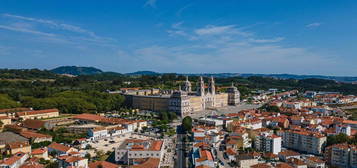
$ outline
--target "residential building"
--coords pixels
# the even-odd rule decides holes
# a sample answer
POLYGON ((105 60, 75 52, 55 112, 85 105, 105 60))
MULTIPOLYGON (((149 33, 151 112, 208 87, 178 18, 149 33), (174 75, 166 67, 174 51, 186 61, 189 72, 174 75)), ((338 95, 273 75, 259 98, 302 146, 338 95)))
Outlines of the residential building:
POLYGON ((0 112, 0 116, 6 116, 10 118, 14 118, 16 117, 16 113, 18 112, 25 111, 30 111, 33 109, 29 108, 13 108, 9 109, 1 109, 0 112))
POLYGON ((326 162, 322 160, 317 157, 307 157, 306 160, 307 166, 310 168, 324 168, 326 167, 325 163, 326 162))
POLYGON ((67 146, 54 142, 48 146, 48 151, 51 155, 51 153, 56 153, 54 154, 60 155, 67 154, 71 152, 77 151, 76 149, 71 147, 67 146))
POLYGON ((308 168, 306 163, 300 159, 296 158, 290 158, 286 161, 295 168, 308 168))
POLYGON ((285 150, 280 152, 279 151, 278 156, 281 161, 287 162, 287 160, 291 158, 295 158, 299 159, 300 158, 300 154, 296 152, 289 150, 285 150))
POLYGON ((160 159, 158 158, 153 158, 149 157, 151 158, 141 159, 135 160, 132 166, 129 167, 131 168, 160 168, 160 159))
POLYGON ((284 131, 282 135, 283 139, 283 147, 284 147, 296 150, 303 152, 320 155, 322 154, 322 151, 326 144, 327 138, 323 135, 319 133, 313 132, 306 130, 300 129, 302 130, 288 130, 284 131))
POLYGON ((115 161, 121 163, 128 164, 128 163, 132 165, 134 160, 136 159, 151 158, 156 158, 161 159, 161 158, 163 154, 163 145, 164 141, 158 140, 154 140, 134 139, 126 139, 120 146, 115 149, 115 161))
POLYGON ((25 162, 29 157, 29 155, 27 153, 19 152, 17 153, 16 153, 12 156, 9 158, 5 158, 5 159, 0 161, 0 168, 21 168, 19 167, 25 163, 25 162))
POLYGON ((30 130, 40 130, 41 128, 45 128, 45 121, 40 120, 36 119, 27 119, 22 122, 22 127, 26 128, 30 130))
POLYGON ((97 128, 90 129, 88 132, 88 137, 92 140, 96 140, 103 139, 108 137, 108 130, 104 127, 95 127, 97 128))
POLYGON ((2 124, 1 126, 0 124, 0 129, 6 125, 8 125, 12 123, 11 120, 12 119, 6 116, 0 116, 0 121, 2 124))
POLYGON ((200 166, 204 166, 213 168, 215 165, 213 155, 211 151, 207 149, 201 148, 194 148, 192 155, 192 159, 193 163, 192 163, 195 167, 200 166))
POLYGON ((357 167, 357 147, 356 145, 340 144, 336 144, 330 147, 331 152, 329 157, 329 163, 334 166, 344 168, 357 167))
POLYGON ((255 144, 254 146, 257 150, 265 152, 270 152, 274 154, 279 154, 277 153, 281 152, 282 140, 282 138, 274 134, 262 133, 258 135, 255 140, 255 144))
POLYGON ((49 158, 48 155, 48 151, 47 147, 45 147, 43 148, 33 149, 31 153, 31 156, 34 157, 38 158, 42 158, 46 160, 50 159, 49 158))
POLYGON ((57 161, 59 162, 59 168, 73 168, 88 168, 88 159, 78 156, 62 155, 57 157, 57 161))
POLYGON ((251 166, 258 164, 258 159, 253 156, 254 155, 248 154, 241 154, 237 156, 237 160, 238 166, 240 168, 251 168, 251 166))
POLYGON ((100 168, 98 167, 107 168, 120 168, 120 166, 116 164, 111 163, 106 161, 97 161, 95 162, 89 163, 89 166, 87 167, 92 168, 100 168))
POLYGON ((57 109, 47 109, 45 110, 41 110, 27 111, 17 112, 16 115, 17 117, 23 119, 21 120, 32 119, 40 119, 49 118, 58 117, 59 115, 59 110, 57 109))
POLYGON ((21 134, 20 135, 30 140, 31 143, 36 143, 45 142, 47 141, 52 142, 52 136, 44 134, 34 132, 30 131, 23 131, 19 133, 21 134))
POLYGON ((227 156, 229 161, 231 162, 236 160, 237 151, 231 148, 227 148, 225 152, 225 153, 227 156))
POLYGON ((31 153, 31 144, 30 146, 29 142, 11 142, 6 145, 6 148, 7 154, 11 154, 10 155, 20 152, 25 153, 31 153))

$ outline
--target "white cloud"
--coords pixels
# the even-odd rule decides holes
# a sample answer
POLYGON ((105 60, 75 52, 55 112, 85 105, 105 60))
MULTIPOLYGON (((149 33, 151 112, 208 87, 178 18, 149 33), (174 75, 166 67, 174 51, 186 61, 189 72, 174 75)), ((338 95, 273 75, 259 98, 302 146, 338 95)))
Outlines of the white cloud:
POLYGON ((249 39, 249 42, 258 43, 272 43, 279 42, 285 39, 284 37, 276 37, 278 38, 268 39, 255 39, 253 38, 249 39))
POLYGON ((177 18, 178 17, 182 17, 181 16, 183 12, 183 11, 192 6, 192 3, 188 4, 179 9, 176 13, 177 18))
POLYGON ((244 36, 248 36, 252 35, 251 33, 242 31, 239 29, 234 25, 217 26, 213 25, 208 25, 202 28, 195 29, 194 32, 198 35, 215 35, 230 34, 234 34, 244 36))
POLYGON ((116 41, 111 38, 98 36, 92 31, 74 25, 63 23, 56 22, 56 21, 37 18, 27 17, 18 15, 6 14, 2 14, 2 16, 9 19, 10 25, 2 25, 0 28, 20 32, 24 32, 34 34, 51 37, 52 38, 45 38, 53 42, 61 42, 72 43, 76 41, 80 42, 87 41, 85 42, 95 43, 101 45, 110 45, 108 44, 116 41), (46 33, 50 31, 52 33, 46 33))
POLYGON ((181 29, 181 25, 185 22, 182 21, 180 22, 174 23, 170 26, 174 29, 181 29))
POLYGON ((322 23, 318 22, 314 22, 316 23, 311 23, 306 25, 307 28, 312 28, 321 26, 322 23))
POLYGON ((33 30, 24 28, 14 27, 10 26, 0 25, 0 29, 4 29, 12 31, 27 33, 38 35, 46 36, 50 36, 51 37, 56 36, 55 34, 42 32, 40 31, 33 30))
POLYGON ((281 73, 281 72, 302 74, 307 72, 324 73, 330 72, 328 67, 339 62, 333 58, 327 58, 307 49, 298 47, 287 47, 277 43, 285 39, 284 37, 261 38, 252 32, 245 31, 233 25, 228 25, 218 26, 208 25, 198 29, 191 29, 178 24, 178 29, 174 29, 167 31, 169 36, 181 37, 188 41, 173 46, 164 44, 160 45, 145 46, 134 49, 133 53, 128 54, 124 57, 120 57, 121 62, 127 62, 127 66, 123 69, 133 69, 129 66, 135 65, 139 69, 149 69, 164 72, 185 72, 196 73, 209 72, 244 72, 267 73, 281 73), (326 69, 320 68, 315 65, 325 65, 326 69), (195 40, 189 40, 192 36, 196 38, 195 40))
POLYGON ((153 8, 156 8, 156 4, 157 0, 147 0, 144 6, 149 6, 153 8))
POLYGON ((4 17, 12 18, 15 19, 20 20, 37 23, 44 25, 46 25, 52 28, 68 31, 73 33, 77 33, 85 35, 89 37, 94 41, 94 40, 99 41, 109 41, 114 39, 112 39, 98 36, 93 32, 89 30, 82 28, 78 26, 62 23, 60 23, 56 22, 56 21, 43 19, 28 17, 17 15, 7 14, 3 14, 4 17))

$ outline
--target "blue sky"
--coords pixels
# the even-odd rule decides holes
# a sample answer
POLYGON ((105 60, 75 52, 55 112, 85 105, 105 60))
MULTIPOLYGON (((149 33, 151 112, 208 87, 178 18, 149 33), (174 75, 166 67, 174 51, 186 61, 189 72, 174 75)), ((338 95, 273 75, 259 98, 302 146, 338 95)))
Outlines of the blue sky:
POLYGON ((161 72, 197 73, 206 72, 276 73, 338 75, 357 76, 357 1, 351 0, 340 1, 332 0, 244 0, 112 0, 100 1, 84 0, 42 1, 28 0, 24 1, 10 0, 1 0, 0 5, 0 68, 32 68, 49 69, 64 65, 93 66, 107 71, 126 72, 131 72, 139 70, 149 70, 161 72))

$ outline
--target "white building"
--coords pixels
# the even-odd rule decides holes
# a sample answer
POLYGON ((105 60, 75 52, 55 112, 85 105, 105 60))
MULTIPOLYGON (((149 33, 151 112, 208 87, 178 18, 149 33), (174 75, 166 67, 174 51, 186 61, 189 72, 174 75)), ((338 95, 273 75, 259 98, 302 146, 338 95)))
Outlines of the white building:
POLYGON ((92 140, 97 140, 105 138, 109 137, 108 136, 108 130, 104 127, 98 127, 88 130, 88 137, 92 140))
POLYGON ((25 163, 25 162, 29 157, 29 155, 25 153, 19 152, 13 155, 13 156, 9 158, 5 158, 5 159, 0 161, 0 168, 18 168, 25 163))
POLYGON ((349 136, 351 135, 351 127, 348 125, 336 125, 336 134, 340 134, 341 133, 345 134, 349 136))
POLYGON ((133 159, 155 158, 157 158, 161 159, 163 152, 164 141, 158 140, 153 140, 133 139, 128 139, 119 146, 119 147, 115 149, 115 161, 118 162, 125 164, 129 164, 133 163, 133 159))
POLYGON ((215 167, 215 165, 212 153, 210 150, 199 148, 194 148, 192 153, 192 157, 193 165, 196 167, 200 166, 213 167, 211 168, 215 167))
POLYGON ((281 152, 282 138, 274 134, 262 133, 256 136, 255 144, 255 148, 260 151, 266 152, 270 152, 275 154, 279 154, 277 153, 281 152))
POLYGON ((66 168, 70 167, 83 168, 88 168, 88 159, 78 156, 62 155, 57 157, 57 160, 59 164, 59 168, 66 168))

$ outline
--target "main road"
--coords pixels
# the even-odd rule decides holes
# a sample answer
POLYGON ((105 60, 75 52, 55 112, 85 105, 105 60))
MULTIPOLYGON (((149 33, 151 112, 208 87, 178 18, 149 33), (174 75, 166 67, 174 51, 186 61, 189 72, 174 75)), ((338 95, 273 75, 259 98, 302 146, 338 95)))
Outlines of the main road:
POLYGON ((178 124, 177 128, 176 133, 177 131, 177 145, 176 143, 177 156, 176 161, 175 168, 184 168, 188 167, 186 165, 185 147, 186 148, 184 140, 184 138, 186 135, 183 130, 180 124, 179 126, 178 124))

